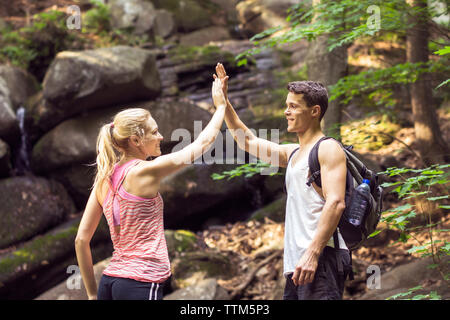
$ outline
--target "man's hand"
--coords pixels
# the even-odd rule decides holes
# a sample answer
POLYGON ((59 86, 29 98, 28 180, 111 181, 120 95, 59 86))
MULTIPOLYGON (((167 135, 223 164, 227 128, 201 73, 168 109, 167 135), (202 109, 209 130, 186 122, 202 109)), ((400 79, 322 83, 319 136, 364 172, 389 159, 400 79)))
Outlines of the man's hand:
POLYGON ((315 253, 310 250, 306 250, 306 251, 300 259, 296 267, 292 278, 294 285, 305 285, 312 282, 314 279, 318 264, 319 254, 315 253))
POLYGON ((212 97, 214 104, 215 108, 226 107, 226 105, 227 105, 225 97, 222 90, 222 83, 220 79, 216 77, 215 76, 215 81, 213 82, 212 89, 212 97))
POLYGON ((228 100, 227 94, 228 88, 228 80, 229 78, 226 73, 224 66, 220 63, 219 62, 216 66, 216 71, 217 75, 213 74, 213 76, 215 80, 217 76, 221 81, 222 83, 222 89, 226 100, 228 100))

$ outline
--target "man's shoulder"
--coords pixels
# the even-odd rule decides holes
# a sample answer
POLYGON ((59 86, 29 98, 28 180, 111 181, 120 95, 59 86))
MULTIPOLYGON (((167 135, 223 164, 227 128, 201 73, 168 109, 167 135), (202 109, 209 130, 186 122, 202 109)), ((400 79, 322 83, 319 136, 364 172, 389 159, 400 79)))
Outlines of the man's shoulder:
POLYGON ((321 142, 319 146, 318 153, 319 162, 321 163, 326 162, 333 161, 345 161, 346 157, 345 158, 345 153, 341 145, 337 140, 333 139, 326 139, 321 142))

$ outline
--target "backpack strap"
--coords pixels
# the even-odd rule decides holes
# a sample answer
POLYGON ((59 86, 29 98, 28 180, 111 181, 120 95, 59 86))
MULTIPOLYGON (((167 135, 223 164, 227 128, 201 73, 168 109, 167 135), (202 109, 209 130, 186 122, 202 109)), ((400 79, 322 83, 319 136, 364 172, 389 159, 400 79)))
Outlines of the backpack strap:
POLYGON ((288 165, 295 152, 299 150, 300 147, 298 147, 294 149, 291 153, 288 159, 288 163, 287 161, 288 165))
POLYGON ((318 140, 311 150, 309 154, 308 161, 309 169, 311 173, 311 175, 306 183, 309 186, 309 188, 314 181, 321 189, 320 168, 320 164, 318 158, 318 151, 320 143, 325 140, 334 138, 330 137, 324 136, 326 137, 322 137, 319 141, 318 140))

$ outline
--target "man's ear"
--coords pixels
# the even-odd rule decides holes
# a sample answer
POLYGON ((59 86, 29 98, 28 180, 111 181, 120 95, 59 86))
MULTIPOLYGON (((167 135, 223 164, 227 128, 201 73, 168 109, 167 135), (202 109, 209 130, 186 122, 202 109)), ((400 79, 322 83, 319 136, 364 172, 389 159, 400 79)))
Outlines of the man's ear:
POLYGON ((314 116, 319 118, 321 113, 321 107, 319 105, 314 105, 312 108, 312 112, 310 113, 314 116))

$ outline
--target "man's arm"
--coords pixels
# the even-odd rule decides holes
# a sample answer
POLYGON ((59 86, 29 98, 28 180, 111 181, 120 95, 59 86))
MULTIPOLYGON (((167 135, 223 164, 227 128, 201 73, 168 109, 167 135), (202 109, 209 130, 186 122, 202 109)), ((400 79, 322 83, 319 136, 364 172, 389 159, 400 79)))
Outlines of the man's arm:
POLYGON ((217 76, 222 80, 224 94, 227 100, 227 106, 225 114, 225 121, 230 132, 240 148, 251 154, 261 160, 274 166, 287 167, 288 157, 293 150, 298 146, 294 144, 284 145, 278 144, 265 139, 259 138, 242 122, 230 102, 227 96, 228 81, 228 77, 222 64, 218 63, 216 67, 217 76))
POLYGON ((312 282, 316 271, 319 257, 323 249, 326 245, 336 229, 342 214, 345 208, 345 199, 346 177, 347 170, 346 163, 346 157, 344 152, 337 142, 330 140, 325 140, 320 144, 318 152, 318 157, 321 169, 321 176, 322 190, 325 202, 315 235, 311 244, 299 261, 294 272, 292 279, 295 285, 303 285, 312 282))

